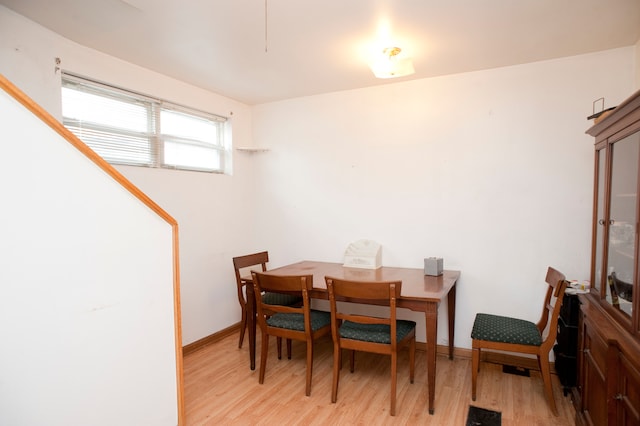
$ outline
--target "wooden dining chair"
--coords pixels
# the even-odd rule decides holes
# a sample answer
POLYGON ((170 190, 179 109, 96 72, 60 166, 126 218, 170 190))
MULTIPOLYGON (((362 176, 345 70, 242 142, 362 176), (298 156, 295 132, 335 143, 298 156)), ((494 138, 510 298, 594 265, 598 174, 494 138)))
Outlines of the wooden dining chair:
POLYGON ((416 346, 415 331, 416 323, 412 321, 398 320, 396 316, 396 302, 401 293, 402 281, 378 281, 374 282, 352 281, 329 277, 325 277, 330 303, 332 333, 334 346, 333 380, 331 402, 336 403, 339 379, 342 362, 341 349, 350 350, 350 370, 353 374, 355 367, 355 351, 362 351, 390 355, 391 363, 391 388, 390 415, 394 417, 396 409, 397 356, 399 349, 409 346, 410 383, 414 382, 415 362, 415 350, 416 346), (337 303, 337 300, 356 300, 360 303, 368 303, 378 304, 382 301, 388 302, 389 308, 389 316, 383 318, 364 315, 357 315, 344 312, 337 303))
POLYGON ((563 274, 553 268, 549 267, 546 276, 547 290, 540 320, 536 323, 516 318, 480 313, 476 315, 471 334, 472 342, 472 400, 476 400, 477 379, 479 368, 481 349, 487 349, 536 355, 544 385, 544 389, 553 414, 558 415, 552 388, 549 361, 549 354, 556 340, 558 319, 567 283, 563 274), (543 333, 548 324, 548 334, 544 338, 543 333))
MULTIPOLYGON (((247 322, 249 313, 247 307, 245 288, 246 285, 251 282, 249 269, 259 269, 263 272, 267 270, 267 264, 269 261, 269 256, 267 251, 261 252, 235 257, 233 259, 237 288, 237 292, 239 303, 241 307, 241 325, 238 348, 242 348, 244 337, 248 322, 247 322), (243 272, 246 273, 243 277, 243 272)), ((294 305, 301 303, 301 298, 294 296, 283 294, 269 293, 267 292, 261 296, 270 304, 294 305)), ((281 357, 280 344, 278 345, 279 353, 279 358, 281 357)), ((291 357, 289 343, 288 348, 288 356, 291 357)))
POLYGON ((613 307, 620 310, 621 308, 621 304, 620 299, 630 302, 634 301, 633 300, 633 284, 620 280, 617 276, 615 270, 607 277, 611 299, 611 303, 613 307))
POLYGON ((269 336, 275 336, 281 339, 285 338, 288 342, 292 339, 306 342, 306 385, 305 394, 309 397, 311 390, 313 363, 313 344, 314 340, 331 332, 331 313, 311 309, 309 293, 313 285, 313 275, 285 276, 274 275, 252 271, 253 284, 256 297, 257 317, 261 333, 261 354, 259 378, 259 383, 264 384, 265 372, 268 352, 269 336), (263 291, 296 296, 302 299, 302 306, 287 306, 279 304, 272 304, 264 298, 259 296, 263 291))

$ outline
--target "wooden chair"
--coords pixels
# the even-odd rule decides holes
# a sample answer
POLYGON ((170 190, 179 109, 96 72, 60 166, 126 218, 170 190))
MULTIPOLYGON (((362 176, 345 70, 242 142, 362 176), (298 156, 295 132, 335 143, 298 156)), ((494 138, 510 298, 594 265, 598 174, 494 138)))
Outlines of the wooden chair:
MULTIPOLYGON (((245 332, 247 327, 248 313, 244 286, 252 281, 242 277, 243 269, 254 267, 260 267, 262 272, 266 272, 269 259, 268 251, 264 251, 247 255, 235 257, 233 259, 237 288, 238 299, 241 307, 241 327, 238 347, 242 348, 245 332)), ((266 299, 268 303, 288 305, 300 303, 301 298, 289 295, 270 293, 265 293, 262 297, 266 299)), ((288 342, 288 356, 291 357, 290 350, 290 342, 288 342)), ((280 344, 278 345, 279 353, 279 358, 281 357, 280 344)))
POLYGON ((472 399, 476 401, 476 389, 481 349, 488 349, 536 355, 544 385, 544 389, 553 414, 558 415, 552 389, 549 362, 549 353, 553 346, 556 339, 558 318, 562 304, 564 294, 567 283, 563 274, 549 266, 546 276, 547 290, 540 320, 536 323, 520 319, 481 313, 476 315, 471 335, 472 341, 472 399), (548 324, 548 335, 543 338, 543 333, 548 324), (556 299, 552 305, 552 295, 556 299))
POLYGON ((329 277, 325 277, 330 303, 332 333, 334 344, 333 382, 331 401, 336 403, 340 371, 342 363, 341 350, 346 349, 350 350, 350 371, 354 373, 355 351, 363 351, 390 355, 391 361, 391 392, 390 415, 394 416, 396 408, 397 355, 398 350, 409 345, 410 369, 410 383, 414 382, 415 362, 415 351, 416 345, 415 332, 416 322, 396 319, 396 299, 401 295, 401 281, 375 282, 350 281, 329 277), (343 300, 356 300, 362 303, 387 301, 390 308, 388 318, 381 318, 362 315, 348 314, 339 309, 336 299, 343 300))
POLYGON ((259 383, 263 385, 264 381, 268 351, 269 335, 281 338, 286 338, 288 342, 292 339, 306 342, 307 349, 306 364, 306 396, 310 396, 311 388, 313 361, 313 341, 322 336, 329 334, 331 330, 331 313, 311 309, 308 291, 312 289, 313 283, 313 275, 291 276, 280 276, 252 271, 253 283, 256 297, 257 317, 262 334, 261 345, 261 354, 259 378, 259 383), (302 306, 289 306, 268 303, 264 298, 259 296, 264 291, 299 296, 302 300, 302 306))
POLYGON ((619 298, 629 302, 633 302, 633 286, 631 283, 625 282, 619 279, 614 270, 608 277, 608 282, 611 294, 612 301, 612 305, 620 310, 620 305, 619 298))

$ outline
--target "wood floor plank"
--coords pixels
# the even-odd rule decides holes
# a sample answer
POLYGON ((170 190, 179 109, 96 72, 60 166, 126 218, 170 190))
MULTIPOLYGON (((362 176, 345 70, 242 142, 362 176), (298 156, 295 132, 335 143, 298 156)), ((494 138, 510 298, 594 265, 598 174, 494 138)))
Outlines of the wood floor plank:
MULTIPOLYGON (((416 354, 416 376, 413 384, 409 383, 408 352, 403 350, 399 355, 396 417, 389 416, 390 392, 390 361, 388 356, 364 353, 357 353, 355 372, 351 375, 347 356, 343 360, 337 403, 331 404, 333 346, 329 336, 316 342, 311 396, 305 397, 305 345, 301 342, 293 342, 293 358, 277 360, 275 339, 271 339, 264 385, 258 384, 258 369, 251 371, 248 365, 248 345, 241 349, 237 348, 238 335, 234 334, 186 355, 184 359, 184 371, 186 422, 188 426, 243 425, 382 425, 414 424, 446 426, 465 425, 469 405, 501 411, 503 426, 516 425, 574 425, 575 412, 568 396, 564 396, 557 376, 552 375, 555 397, 560 415, 555 418, 548 407, 539 373, 532 370, 530 378, 503 373, 501 365, 482 363, 478 379, 478 397, 476 402, 471 400, 471 360, 463 358, 450 359, 438 355, 436 378, 435 415, 428 415, 426 354, 419 350, 416 354)), ((259 361, 260 339, 258 335, 257 344, 259 361)))

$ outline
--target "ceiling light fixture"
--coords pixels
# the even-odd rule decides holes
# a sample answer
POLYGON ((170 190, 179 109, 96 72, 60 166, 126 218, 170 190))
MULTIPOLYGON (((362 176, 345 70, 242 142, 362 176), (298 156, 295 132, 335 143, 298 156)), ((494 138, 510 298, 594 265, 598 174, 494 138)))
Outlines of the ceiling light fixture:
POLYGON ((399 47, 387 47, 382 50, 382 54, 369 66, 377 78, 393 78, 405 76, 413 74, 415 72, 411 58, 408 58, 400 56, 402 51, 399 47))

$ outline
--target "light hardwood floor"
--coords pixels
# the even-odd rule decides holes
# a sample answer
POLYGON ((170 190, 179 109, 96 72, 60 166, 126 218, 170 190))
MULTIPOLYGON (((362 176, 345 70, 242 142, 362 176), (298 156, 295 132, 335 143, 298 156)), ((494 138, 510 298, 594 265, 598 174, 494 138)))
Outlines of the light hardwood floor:
POLYGON ((238 335, 234 334, 185 356, 184 371, 186 422, 188 426, 211 425, 402 425, 408 424, 465 426, 469 404, 502 412, 502 425, 574 425, 575 411, 568 396, 564 396, 557 376, 553 375, 555 397, 560 416, 555 418, 550 411, 543 393, 542 381, 537 371, 532 371, 531 378, 502 373, 501 366, 482 362, 478 380, 478 397, 475 402, 471 400, 471 360, 459 358, 452 361, 442 355, 437 358, 435 415, 428 415, 425 352, 416 351, 416 379, 411 385, 408 376, 408 353, 405 349, 399 355, 397 404, 396 417, 389 416, 390 370, 389 357, 375 354, 357 353, 355 373, 351 374, 348 367, 348 357, 343 357, 344 365, 341 373, 337 404, 330 403, 332 372, 332 343, 329 336, 316 342, 311 397, 305 397, 305 348, 301 342, 293 342, 293 358, 278 360, 276 354, 275 339, 271 339, 264 385, 258 383, 259 356, 260 340, 258 336, 257 368, 254 372, 249 369, 247 341, 242 349, 237 349, 238 335))

